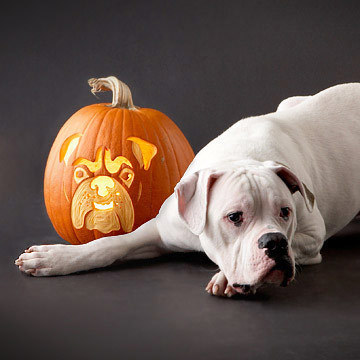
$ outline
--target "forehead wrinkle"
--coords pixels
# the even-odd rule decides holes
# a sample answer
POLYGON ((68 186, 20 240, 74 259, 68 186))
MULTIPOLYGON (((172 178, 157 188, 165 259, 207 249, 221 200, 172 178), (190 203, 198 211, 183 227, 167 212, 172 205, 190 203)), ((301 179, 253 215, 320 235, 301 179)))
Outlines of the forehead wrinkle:
POLYGON ((259 187, 254 173, 250 171, 248 171, 246 175, 250 184, 251 184, 251 195, 253 202, 254 211, 256 211, 257 206, 260 202, 261 204, 261 193, 262 193, 259 187))
POLYGON ((260 193, 265 200, 275 208, 279 207, 284 201, 284 196, 281 190, 275 180, 278 176, 276 174, 265 172, 261 172, 253 175, 256 179, 256 183, 260 193), (260 191, 260 186, 261 188, 262 191, 260 191))
POLYGON ((230 176, 224 176, 218 180, 215 184, 211 196, 219 196, 223 199, 221 203, 223 210, 225 209, 230 210, 245 203, 253 202, 252 197, 248 195, 253 193, 253 185, 246 173, 244 171, 240 172, 242 173, 234 172, 228 175, 230 176), (219 187, 220 191, 217 191, 217 187, 219 187))

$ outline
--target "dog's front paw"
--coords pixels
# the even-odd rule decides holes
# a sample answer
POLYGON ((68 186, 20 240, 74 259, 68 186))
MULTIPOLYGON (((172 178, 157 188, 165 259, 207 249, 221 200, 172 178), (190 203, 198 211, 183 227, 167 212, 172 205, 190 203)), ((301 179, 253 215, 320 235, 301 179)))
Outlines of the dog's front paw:
POLYGON ((227 279, 222 271, 220 271, 212 277, 206 288, 206 291, 210 294, 218 296, 225 296, 230 297, 235 294, 236 294, 236 292, 228 283, 227 279))
POLYGON ((19 258, 15 260, 15 265, 19 266, 19 270, 27 274, 35 276, 43 276, 64 275, 83 270, 87 270, 89 269, 87 257, 91 254, 87 251, 86 245, 66 245, 58 244, 56 245, 48 245, 32 246, 19 256, 19 258))

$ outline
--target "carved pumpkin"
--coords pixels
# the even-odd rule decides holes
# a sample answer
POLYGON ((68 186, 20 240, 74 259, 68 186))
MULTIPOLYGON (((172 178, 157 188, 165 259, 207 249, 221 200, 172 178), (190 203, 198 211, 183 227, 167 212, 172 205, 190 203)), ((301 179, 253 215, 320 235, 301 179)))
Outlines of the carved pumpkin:
POLYGON ((100 237, 128 233, 132 231, 145 222, 156 216, 164 200, 172 193, 175 186, 194 157, 191 147, 178 127, 165 115, 157 110, 134 107, 129 87, 114 77, 88 80, 93 92, 113 90, 113 104, 95 104, 84 107, 71 116, 58 133, 50 152, 45 172, 44 185, 44 195, 47 212, 55 229, 62 238, 73 244, 86 243, 100 237))

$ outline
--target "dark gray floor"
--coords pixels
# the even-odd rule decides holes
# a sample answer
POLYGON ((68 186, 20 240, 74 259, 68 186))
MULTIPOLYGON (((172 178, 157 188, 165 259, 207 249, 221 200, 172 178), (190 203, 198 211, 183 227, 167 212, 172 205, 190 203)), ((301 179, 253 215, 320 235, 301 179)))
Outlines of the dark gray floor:
MULTIPOLYGON (((24 241, 13 239, 13 245, 7 252, 1 254, 1 295, 0 299, 1 329, 1 353, 8 359, 147 359, 360 359, 360 223, 352 223, 337 236, 329 240, 323 251, 323 264, 301 268, 295 282, 287 288, 265 288, 260 290, 257 295, 246 298, 223 299, 207 295, 204 288, 215 269, 214 265, 201 254, 176 254, 158 259, 120 264, 104 269, 64 277, 34 278, 21 274, 11 262, 21 252, 24 241)), ((47 243, 59 240, 48 238, 47 243)))

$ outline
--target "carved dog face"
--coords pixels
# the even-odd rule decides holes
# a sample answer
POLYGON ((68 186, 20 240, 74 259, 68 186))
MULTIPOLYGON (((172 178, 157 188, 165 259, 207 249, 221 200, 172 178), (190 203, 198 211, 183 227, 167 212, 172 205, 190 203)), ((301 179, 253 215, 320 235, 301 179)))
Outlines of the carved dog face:
MULTIPOLYGON (((135 176, 134 170, 130 160, 123 156, 117 156, 113 161, 110 150, 104 146, 101 146, 97 149, 94 161, 80 157, 73 161, 72 166, 74 166, 73 177, 78 186, 71 201, 71 216, 73 227, 80 230, 84 226, 89 230, 97 230, 103 233, 120 230, 121 228, 126 232, 130 232, 134 224, 134 210, 132 201, 126 189, 131 187, 135 176), (101 175, 96 175, 99 170, 103 170, 101 175), (107 173, 110 175, 103 175, 107 173)), ((156 146, 144 140, 137 137, 130 137, 126 139, 132 142, 132 151, 141 168, 148 170, 151 164, 151 160, 155 156, 157 151, 156 146)), ((63 143, 60 153, 60 161, 64 161, 67 167, 70 156, 78 145, 80 138, 83 134, 74 134, 63 143)), ((140 195, 141 193, 141 182, 140 184, 140 195)))

